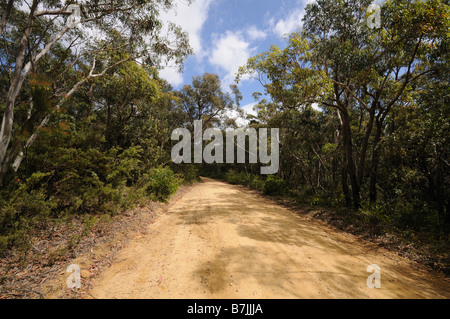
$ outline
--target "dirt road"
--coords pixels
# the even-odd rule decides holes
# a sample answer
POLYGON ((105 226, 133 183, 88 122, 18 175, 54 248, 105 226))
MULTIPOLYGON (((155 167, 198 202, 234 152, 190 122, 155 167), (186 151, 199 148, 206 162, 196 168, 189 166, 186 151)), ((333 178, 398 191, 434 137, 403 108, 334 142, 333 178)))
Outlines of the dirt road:
POLYGON ((94 281, 90 294, 97 298, 160 298, 201 299, 218 298, 227 299, 332 298, 450 298, 450 283, 437 275, 431 275, 419 266, 405 259, 369 243, 362 242, 353 236, 336 230, 322 223, 296 213, 241 187, 230 185, 209 179, 202 179, 202 182, 192 187, 190 191, 159 216, 146 235, 134 238, 127 247, 119 253, 117 262, 94 281), (381 269, 381 289, 368 289, 367 279, 371 274, 367 272, 367 266, 377 264, 381 269))

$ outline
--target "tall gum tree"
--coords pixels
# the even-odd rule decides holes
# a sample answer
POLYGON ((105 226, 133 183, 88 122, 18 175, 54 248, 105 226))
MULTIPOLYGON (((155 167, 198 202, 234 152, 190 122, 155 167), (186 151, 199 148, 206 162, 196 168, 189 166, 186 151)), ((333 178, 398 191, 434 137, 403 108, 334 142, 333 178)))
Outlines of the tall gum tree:
MULTIPOLYGON (((73 8, 63 1, 49 1, 33 0, 30 5, 24 1, 9 1, 2 12, 1 21, 1 37, 6 47, 2 50, 13 56, 12 62, 5 66, 11 70, 0 132, 0 181, 17 155, 13 166, 16 170, 21 161, 21 147, 28 147, 35 141, 38 131, 34 132, 25 143, 20 143, 20 147, 10 147, 11 140, 15 138, 14 121, 14 110, 17 98, 32 73, 39 69, 40 62, 58 46, 65 46, 71 53, 72 61, 59 61, 79 73, 78 63, 90 65, 79 80, 71 86, 57 89, 54 96, 60 100, 55 104, 57 109, 85 83, 101 77, 122 63, 133 60, 155 67, 159 66, 162 59, 173 60, 181 66, 184 58, 193 52, 189 46, 187 34, 174 24, 168 23, 167 34, 163 34, 163 26, 158 14, 163 10, 170 10, 175 4, 170 0, 148 1, 144 0, 112 1, 77 1, 76 19, 81 27, 75 27, 66 21, 76 13, 73 8), (122 52, 120 59, 101 59, 114 51, 122 52), (25 23, 12 19, 17 13, 26 16, 25 23), (17 43, 11 43, 12 39, 17 39, 17 43), (16 32, 22 32, 18 37, 16 32)), ((48 114, 37 125, 38 130, 46 125, 49 120, 48 114)))
POLYGON ((250 59, 246 65, 240 69, 238 79, 244 74, 256 74, 267 81, 264 84, 267 93, 283 108, 296 108, 316 103, 334 110, 340 124, 343 163, 342 168, 342 189, 348 206, 352 205, 358 209, 361 204, 361 190, 369 176, 369 197, 372 202, 376 201, 377 172, 380 153, 380 142, 383 137, 386 120, 393 108, 398 107, 408 96, 412 84, 422 77, 440 71, 443 61, 439 58, 448 46, 449 6, 439 1, 417 1, 407 2, 398 0, 386 1, 381 5, 382 19, 382 27, 378 29, 370 29, 367 24, 369 1, 342 1, 318 0, 307 6, 302 28, 290 35, 287 47, 282 50, 275 46, 268 51, 250 59), (360 127, 357 131, 352 125, 352 120, 360 114, 360 127), (355 145, 355 135, 362 130, 362 137, 355 145), (371 156, 369 174, 367 172, 367 167, 369 152, 371 156))

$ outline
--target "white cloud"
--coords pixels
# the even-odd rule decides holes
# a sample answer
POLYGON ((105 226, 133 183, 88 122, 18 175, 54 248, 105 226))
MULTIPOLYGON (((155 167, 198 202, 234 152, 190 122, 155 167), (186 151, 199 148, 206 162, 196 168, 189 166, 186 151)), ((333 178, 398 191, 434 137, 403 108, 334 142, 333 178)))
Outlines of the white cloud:
MULTIPOLYGON (((161 12, 161 17, 163 24, 167 25, 168 21, 174 23, 182 28, 189 36, 189 43, 193 50, 196 57, 200 59, 201 57, 205 55, 204 49, 202 46, 202 42, 201 35, 204 25, 208 18, 209 9, 212 2, 212 0, 196 0, 189 6, 187 2, 177 1, 176 7, 166 12, 161 12)), ((183 74, 179 73, 178 68, 171 66, 167 66, 160 71, 160 76, 168 81, 172 86, 177 86, 183 83, 183 74)))
POLYGON ((253 107, 258 103, 250 103, 240 108, 245 112, 242 116, 238 111, 234 110, 227 110, 225 114, 227 117, 235 119, 235 124, 236 122, 237 127, 245 128, 246 126, 247 128, 250 123, 250 121, 246 119, 246 116, 250 114, 256 116, 257 116, 257 112, 253 110, 253 107))
POLYGON ((236 126, 242 128, 246 127, 249 125, 249 121, 247 120, 243 117, 235 110, 229 110, 225 112, 225 115, 230 118, 235 120, 236 126))
POLYGON ((235 32, 227 31, 226 33, 220 36, 213 41, 213 48, 209 59, 209 63, 222 69, 227 74, 222 78, 223 86, 225 87, 234 82, 235 76, 239 69, 239 67, 245 65, 253 52, 255 50, 250 47, 250 43, 245 40, 241 32, 235 32))
POLYGON ((276 24, 272 19, 272 25, 274 33, 281 37, 285 35, 286 34, 294 32, 301 24, 301 20, 302 20, 304 14, 304 10, 302 9, 297 9, 293 11, 284 19, 280 19, 276 24))
POLYGON ((160 78, 164 79, 169 82, 172 86, 177 86, 181 85, 184 81, 183 74, 179 72, 178 68, 170 67, 166 67, 159 71, 159 74, 160 78))
POLYGON ((273 32, 277 35, 281 37, 285 36, 285 35, 293 32, 302 25, 302 20, 305 14, 305 9, 306 5, 315 1, 316 0, 302 0, 302 7, 294 9, 285 19, 280 19, 276 23, 274 19, 270 19, 270 24, 273 29, 273 32))
POLYGON ((169 21, 174 23, 180 27, 189 34, 190 44, 196 55, 201 55, 203 51, 201 36, 202 29, 208 17, 209 10, 212 0, 196 0, 190 5, 186 2, 179 1, 174 8, 166 12, 162 12, 161 16, 162 20, 166 22, 169 21))
POLYGON ((252 25, 246 31, 247 34, 251 40, 262 40, 266 38, 267 37, 267 33, 263 31, 258 29, 256 26, 252 25))
POLYGON ((240 32, 235 32, 227 31, 226 33, 214 41, 214 47, 211 55, 208 61, 213 65, 219 66, 226 71, 229 72, 237 71, 238 67, 246 63, 250 55, 251 50, 249 46, 250 44, 244 40, 240 32))
POLYGON ((252 103, 250 103, 242 107, 243 111, 248 115, 252 115, 257 116, 257 112, 254 109, 254 107, 258 104, 254 102, 252 103))

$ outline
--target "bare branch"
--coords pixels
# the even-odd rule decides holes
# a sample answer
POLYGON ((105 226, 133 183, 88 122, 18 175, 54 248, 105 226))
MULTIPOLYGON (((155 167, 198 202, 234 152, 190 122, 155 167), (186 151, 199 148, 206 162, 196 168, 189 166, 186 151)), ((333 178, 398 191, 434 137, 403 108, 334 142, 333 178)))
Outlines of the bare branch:
POLYGON ((332 82, 340 86, 341 86, 349 93, 355 98, 356 98, 361 105, 362 105, 369 113, 370 109, 365 102, 360 99, 347 85, 339 82, 332 79, 330 79, 332 82))

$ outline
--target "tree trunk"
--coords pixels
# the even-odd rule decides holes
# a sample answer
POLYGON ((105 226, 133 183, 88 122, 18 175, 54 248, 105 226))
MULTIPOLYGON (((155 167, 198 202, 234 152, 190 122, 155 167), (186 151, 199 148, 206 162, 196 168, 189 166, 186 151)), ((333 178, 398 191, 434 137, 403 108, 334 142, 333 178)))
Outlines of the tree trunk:
POLYGON ((13 4, 14 0, 9 0, 7 5, 6 6, 1 19, 0 26, 0 34, 4 33, 3 32, 3 30, 6 25, 8 19, 13 7, 13 4))
POLYGON ((347 208, 351 208, 352 206, 352 202, 349 190, 348 181, 348 179, 347 166, 345 162, 343 163, 342 172, 342 177, 341 181, 342 189, 344 196, 345 200, 345 204, 347 208))
POLYGON ((374 204, 377 200, 377 188, 376 190, 377 182, 377 178, 378 170, 380 155, 380 150, 378 146, 381 139, 382 133, 382 123, 379 121, 377 121, 377 129, 373 144, 372 163, 370 172, 369 191, 369 199, 371 204, 374 204))
POLYGON ((12 162, 14 155, 15 157, 20 150, 20 140, 16 140, 8 154, 8 155, 4 161, 4 162, 0 169, 0 185, 3 185, 3 182, 6 175, 12 162))
POLYGON ((445 205, 446 207, 444 221, 445 231, 450 231, 450 202, 447 198, 446 205, 445 205))
MULTIPOLYGON (((123 63, 127 62, 131 58, 127 58, 111 65, 106 68, 100 73, 94 75, 93 73, 95 65, 95 61, 91 70, 89 76, 77 82, 65 96, 65 97, 61 99, 55 107, 55 110, 59 110, 63 103, 75 93, 79 88, 82 85, 86 82, 94 78, 103 76, 107 71, 123 63)), ((40 124, 35 130, 31 137, 27 141, 25 145, 24 150, 19 153, 14 162, 13 167, 15 171, 17 171, 24 157, 23 152, 34 143, 39 133, 39 130, 45 127, 48 123, 50 119, 51 114, 47 114, 40 124)))
POLYGON ((349 115, 346 109, 341 110, 342 120, 343 145, 344 161, 344 166, 346 163, 346 169, 349 177, 352 190, 353 203, 354 209, 360 209, 360 187, 358 183, 356 173, 356 169, 353 157, 353 149, 351 133, 350 120, 349 115))
POLYGON ((28 45, 34 20, 33 16, 39 1, 34 0, 31 7, 27 27, 25 30, 19 46, 18 53, 16 57, 14 73, 11 81, 6 100, 6 107, 4 112, 0 134, 0 164, 3 168, 3 165, 8 147, 13 133, 14 109, 16 99, 20 91, 29 70, 23 70, 28 45))
POLYGON ((369 144, 369 140, 372 132, 374 121, 375 114, 375 110, 373 107, 370 109, 369 116, 369 121, 367 125, 364 138, 362 142, 360 158, 358 168, 357 180, 359 185, 363 185, 365 167, 367 155, 367 152, 369 144))

